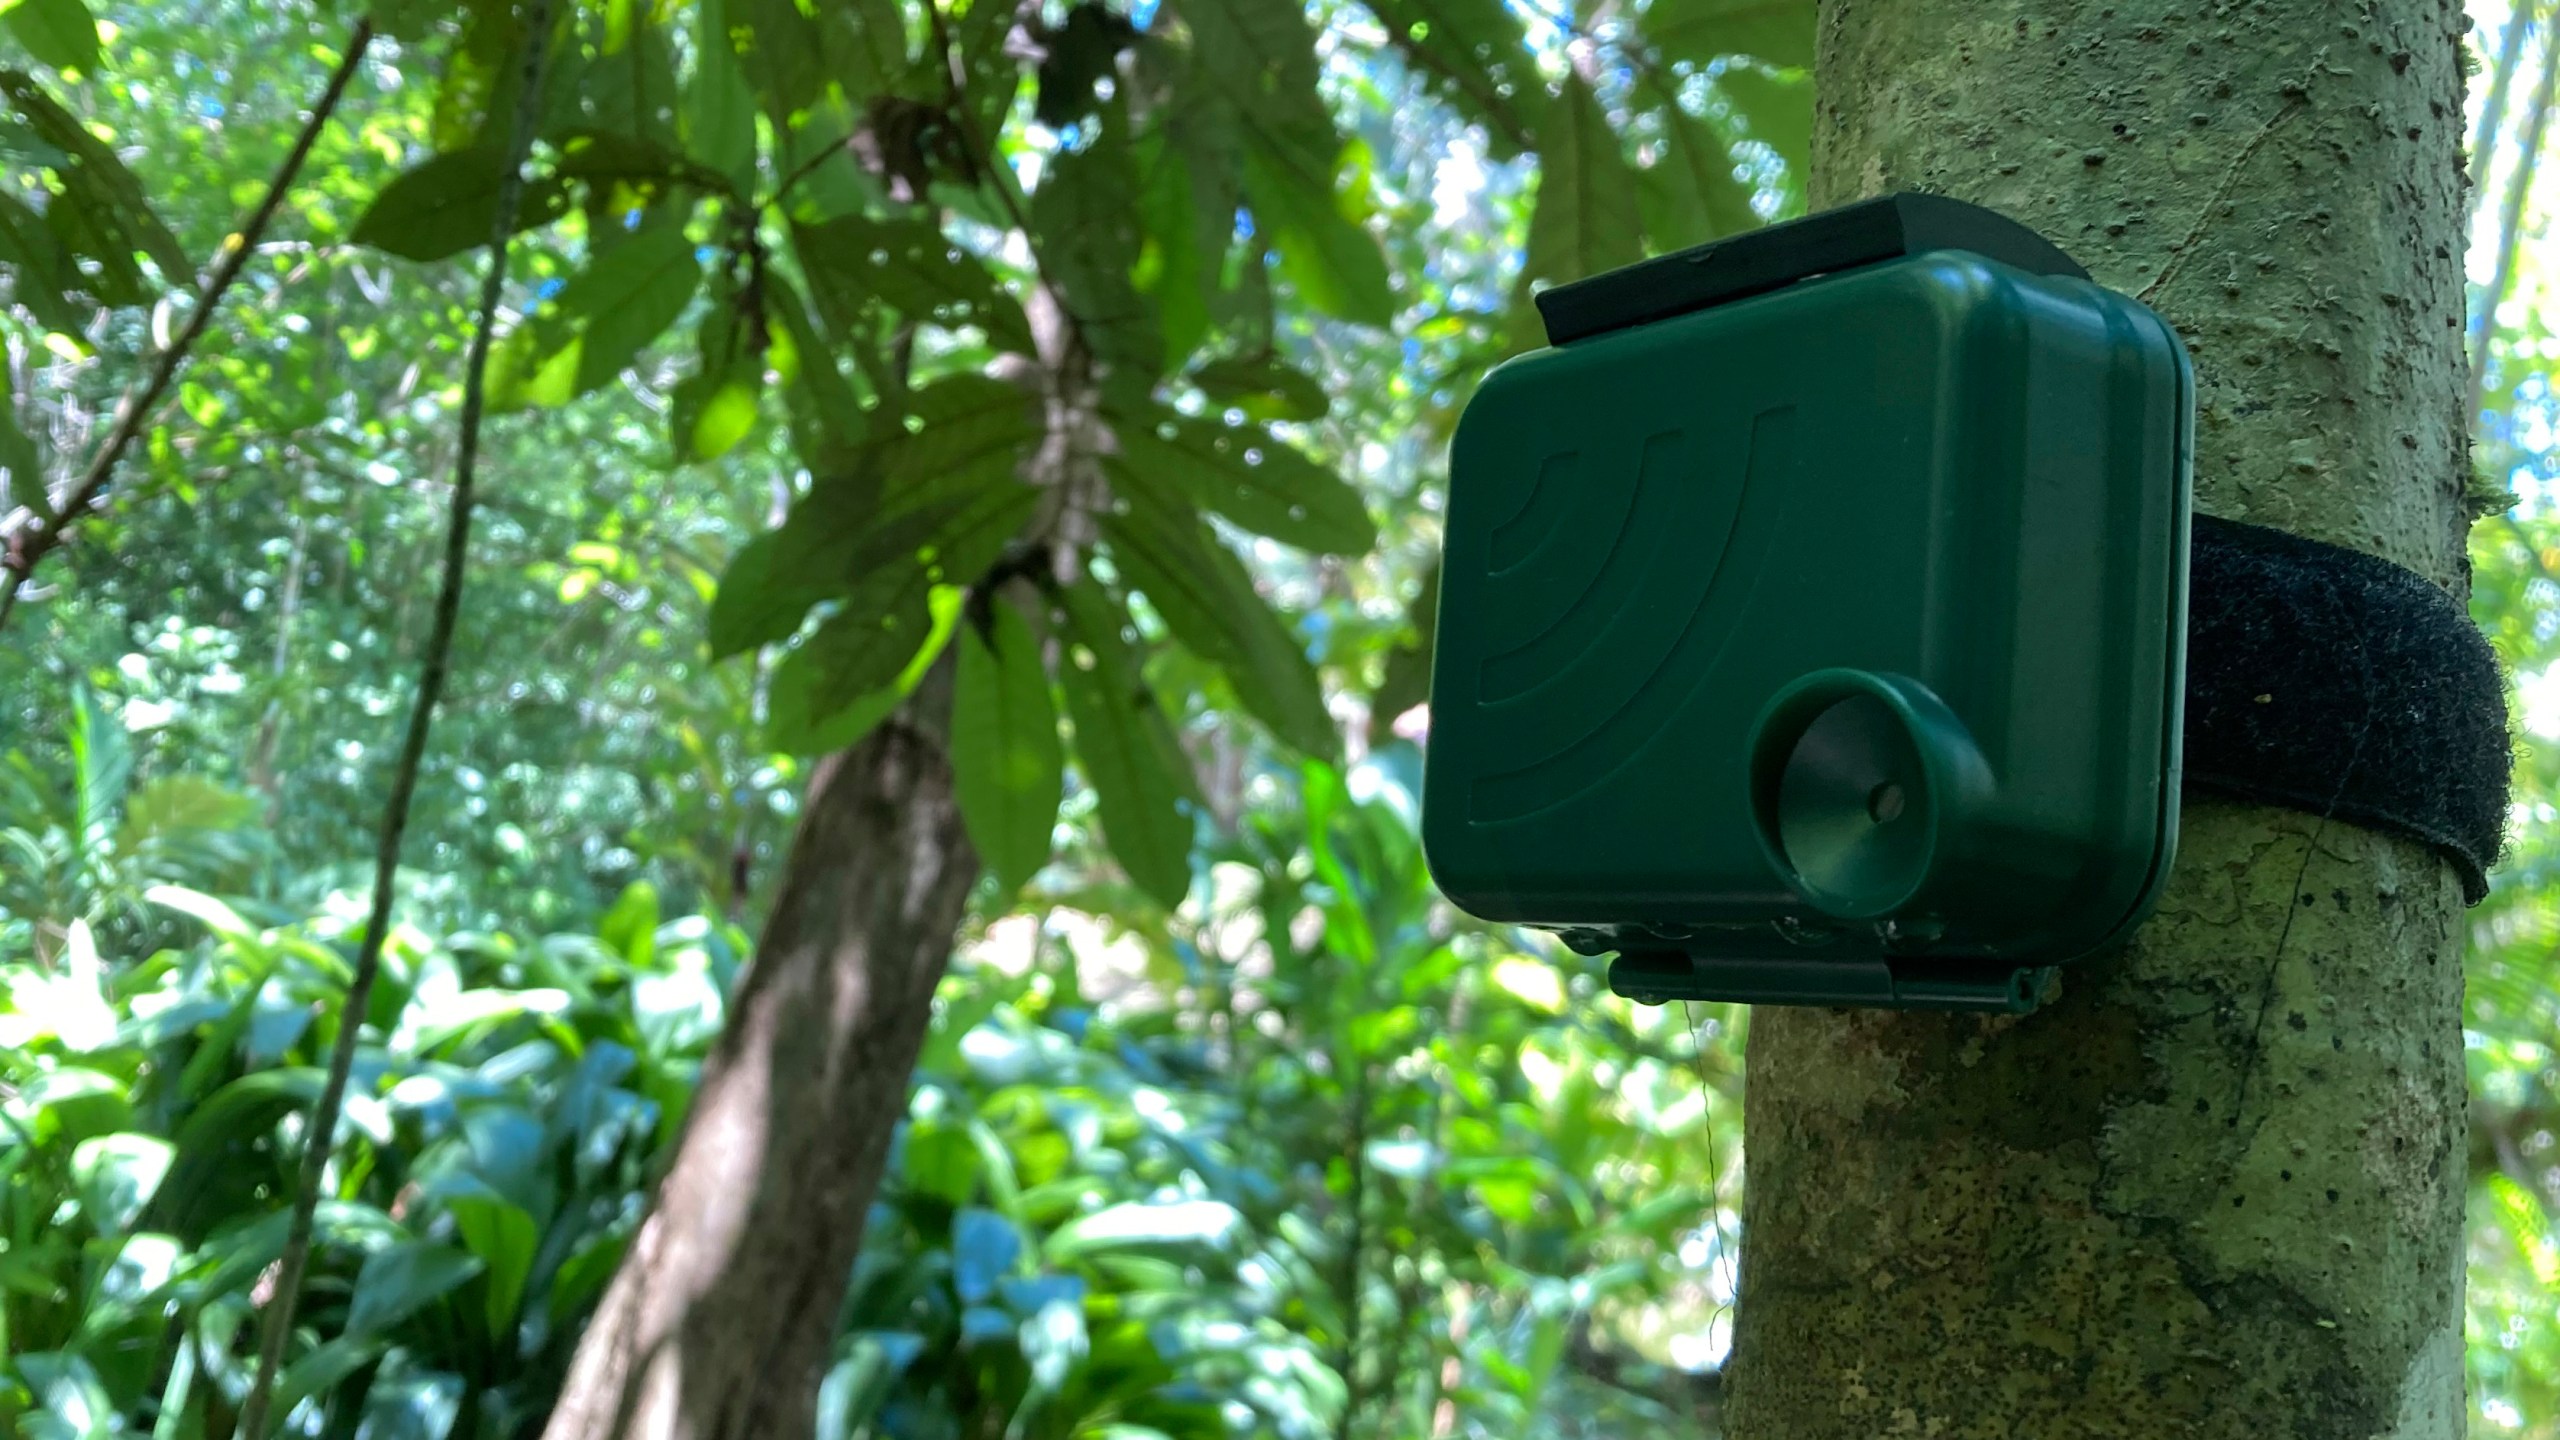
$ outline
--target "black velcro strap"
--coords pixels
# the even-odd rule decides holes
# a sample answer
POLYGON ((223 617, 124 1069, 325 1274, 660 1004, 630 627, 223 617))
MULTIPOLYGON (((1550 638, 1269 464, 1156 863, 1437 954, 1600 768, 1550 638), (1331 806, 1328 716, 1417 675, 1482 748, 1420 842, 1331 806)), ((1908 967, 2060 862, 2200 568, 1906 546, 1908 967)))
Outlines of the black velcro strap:
POLYGON ((2512 762, 2504 682, 2495 654, 2456 598, 2413 572, 2374 556, 2254 525, 2198 515, 2193 526, 2184 738, 2186 783, 2235 797, 2330 816, 2428 843, 2457 868, 2470 903, 2483 899, 2505 827, 2512 762))

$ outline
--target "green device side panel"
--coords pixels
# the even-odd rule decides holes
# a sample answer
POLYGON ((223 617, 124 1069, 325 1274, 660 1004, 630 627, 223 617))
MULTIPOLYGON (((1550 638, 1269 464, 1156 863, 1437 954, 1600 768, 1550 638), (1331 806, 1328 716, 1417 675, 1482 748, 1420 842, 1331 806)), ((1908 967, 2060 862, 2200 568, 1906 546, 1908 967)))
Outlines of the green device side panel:
POLYGON ((1446 893, 1478 916, 1557 927, 1588 948, 1660 945, 1714 955, 1898 953, 1904 941, 1827 922, 1764 854, 1752 818, 1746 739, 1774 694, 1809 672, 1841 667, 1916 678, 1962 719, 1999 787, 1970 833, 1984 870, 2018 893, 1975 896, 1968 923, 1924 937, 1927 953, 2041 964, 2082 954, 2132 923, 2156 890, 2172 840, 2183 595, 2186 361, 2169 329, 2136 303, 2080 280, 2033 277, 1961 252, 1935 251, 1521 357, 1489 375, 1454 438, 1426 776, 1425 851, 1446 893))

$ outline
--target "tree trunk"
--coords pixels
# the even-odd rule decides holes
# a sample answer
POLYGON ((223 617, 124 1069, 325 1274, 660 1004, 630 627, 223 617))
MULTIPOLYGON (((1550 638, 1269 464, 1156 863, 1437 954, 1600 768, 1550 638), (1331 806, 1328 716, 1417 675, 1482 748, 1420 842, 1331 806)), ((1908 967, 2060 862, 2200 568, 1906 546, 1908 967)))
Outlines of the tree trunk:
MULTIPOLYGON (((2068 970, 2061 1001, 2025 1019, 1767 1009, 1755 1014, 1749 1052, 1747 1224, 1728 1433, 1743 1440, 1943 1436, 2459 1437, 2464 1427, 2460 1296, 2465 1124, 2456 877, 2424 848, 2316 817, 2188 798, 2174 879, 2156 917, 2123 952, 2068 970)), ((2449 0, 1824 0, 1812 188, 1817 207, 1901 188, 1944 192, 2005 210, 2051 234, 2106 283, 2151 300, 2192 347, 2199 381, 2198 501, 2203 509, 2374 551, 2452 587, 2464 584, 2460 7, 2449 0)))
POLYGON ((980 869, 960 822, 946 747, 951 672, 938 664, 907 709, 816 772, 774 907, 701 1084, 656 1201, 579 1346, 545 1440, 804 1440, 813 1433, 815 1397, 864 1228, 965 902, 980 869))

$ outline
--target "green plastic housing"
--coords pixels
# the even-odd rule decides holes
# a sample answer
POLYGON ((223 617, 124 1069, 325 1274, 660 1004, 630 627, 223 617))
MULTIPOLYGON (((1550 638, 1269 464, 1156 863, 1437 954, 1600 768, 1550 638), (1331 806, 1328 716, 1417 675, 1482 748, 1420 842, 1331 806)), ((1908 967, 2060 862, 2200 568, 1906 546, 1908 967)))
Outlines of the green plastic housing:
POLYGON ((1619 952, 1612 987, 1637 998, 2020 1010, 2034 1005, 2047 969, 2102 948, 2141 921, 2167 875, 2176 830, 2193 379, 2175 333, 2142 304, 2082 279, 2024 271, 1964 250, 1930 250, 1579 337, 1499 366, 1467 407, 1453 441, 1425 779, 1424 840, 1433 875, 1456 904, 1479 917, 1552 929, 1584 953, 1619 952))

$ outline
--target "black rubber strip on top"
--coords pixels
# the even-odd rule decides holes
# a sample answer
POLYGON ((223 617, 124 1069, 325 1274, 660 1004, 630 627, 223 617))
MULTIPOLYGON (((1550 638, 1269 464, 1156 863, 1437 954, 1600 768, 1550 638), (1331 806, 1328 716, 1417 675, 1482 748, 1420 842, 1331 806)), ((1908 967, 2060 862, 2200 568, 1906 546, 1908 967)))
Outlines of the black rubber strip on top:
POLYGON ((2459 871, 2468 903, 2483 899, 2505 832, 2512 760, 2504 678, 2490 645, 2455 597, 2418 574, 2378 557, 2268 528, 2200 515, 2193 520, 2184 734, 2184 780, 2189 786, 2347 821, 2429 844, 2459 871))

